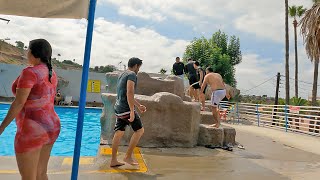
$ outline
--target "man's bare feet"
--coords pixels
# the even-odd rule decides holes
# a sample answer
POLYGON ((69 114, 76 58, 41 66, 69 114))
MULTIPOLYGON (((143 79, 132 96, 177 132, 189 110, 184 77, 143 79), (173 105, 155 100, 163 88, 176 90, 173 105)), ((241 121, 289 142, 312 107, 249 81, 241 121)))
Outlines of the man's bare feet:
POLYGON ((139 165, 138 163, 131 158, 124 158, 123 161, 129 164, 134 166, 139 165))
POLYGON ((125 165, 125 163, 122 163, 116 160, 117 161, 111 161, 110 166, 111 167, 117 167, 125 165))

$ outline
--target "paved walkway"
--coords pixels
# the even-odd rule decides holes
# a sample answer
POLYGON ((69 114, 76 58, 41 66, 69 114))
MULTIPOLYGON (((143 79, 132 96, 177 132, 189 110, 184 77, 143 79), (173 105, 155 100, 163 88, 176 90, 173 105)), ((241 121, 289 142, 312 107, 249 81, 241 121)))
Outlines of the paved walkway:
MULTIPOLYGON (((226 124, 229 126, 235 128, 237 132, 240 135, 244 132, 249 133, 255 134, 261 137, 267 137, 275 140, 276 141, 281 142, 289 146, 293 146, 294 147, 305 151, 314 153, 320 155, 320 137, 318 137, 302 134, 289 132, 285 132, 282 130, 278 129, 274 129, 262 127, 243 125, 238 125, 226 124)), ((237 137, 241 138, 241 136, 237 137)))
MULTIPOLYGON (((155 179, 194 180, 192 179, 211 180, 215 179, 224 180, 234 179, 241 180, 276 180, 289 179, 298 180, 302 179, 311 180, 319 179, 320 169, 319 138, 293 134, 289 134, 281 131, 252 126, 230 125, 237 129, 237 141, 245 147, 245 150, 234 148, 234 152, 230 152, 219 149, 208 149, 203 147, 189 148, 172 148, 168 149, 164 148, 143 148, 136 152, 135 156, 139 159, 140 167, 125 166, 118 169, 110 169, 108 165, 110 158, 110 153, 108 149, 103 149, 104 154, 97 157, 92 157, 82 158, 81 167, 79 177, 80 180, 104 179, 157 180, 155 179)), ((66 180, 70 179, 71 159, 63 157, 53 157, 50 162, 50 172, 49 179, 66 180)), ((0 160, 0 180, 14 180, 19 178, 14 157, 2 157, 0 160)), ((121 158, 126 148, 121 148, 120 156, 121 158)))

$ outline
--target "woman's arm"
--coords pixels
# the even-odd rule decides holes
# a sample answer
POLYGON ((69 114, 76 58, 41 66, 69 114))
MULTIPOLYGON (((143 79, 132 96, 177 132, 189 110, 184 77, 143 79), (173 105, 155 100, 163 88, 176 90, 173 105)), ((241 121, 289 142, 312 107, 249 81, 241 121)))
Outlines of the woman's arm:
POLYGON ((16 97, 14 101, 10 107, 9 111, 8 111, 7 115, 3 121, 0 126, 0 134, 2 134, 2 133, 7 126, 9 125, 22 109, 24 106, 25 102, 26 102, 31 90, 31 88, 22 88, 16 90, 16 97))

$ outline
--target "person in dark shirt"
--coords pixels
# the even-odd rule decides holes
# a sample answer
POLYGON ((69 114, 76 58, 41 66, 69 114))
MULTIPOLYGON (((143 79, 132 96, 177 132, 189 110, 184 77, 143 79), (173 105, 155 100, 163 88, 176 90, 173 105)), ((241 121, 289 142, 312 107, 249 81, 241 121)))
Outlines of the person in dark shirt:
POLYGON ((206 85, 203 91, 203 92, 198 93, 200 92, 198 92, 201 88, 203 82, 206 74, 205 70, 200 67, 200 64, 197 60, 194 64, 194 68, 196 69, 198 78, 199 81, 193 84, 192 86, 195 90, 197 95, 199 94, 199 98, 202 106, 201 107, 201 111, 204 111, 205 107, 205 94, 207 86, 206 85))
POLYGON ((192 99, 193 97, 195 101, 198 101, 199 99, 197 95, 196 91, 192 85, 193 85, 193 84, 198 82, 197 72, 195 68, 194 67, 194 61, 192 59, 188 59, 188 63, 185 66, 185 73, 188 74, 189 84, 190 85, 189 90, 189 94, 192 99))
POLYGON ((173 71, 174 75, 175 75, 183 79, 184 79, 184 64, 181 62, 179 57, 176 57, 176 61, 173 65, 173 71))
POLYGON ((138 58, 130 58, 128 64, 128 70, 122 73, 118 79, 117 88, 117 98, 114 107, 116 117, 115 132, 112 144, 112 159, 109 167, 116 167, 124 165, 124 163, 117 161, 117 155, 118 147, 123 136, 125 131, 126 126, 130 125, 134 132, 131 139, 128 149, 123 161, 131 165, 138 165, 138 163, 133 160, 132 156, 134 148, 135 148, 144 132, 143 126, 139 116, 135 109, 135 105, 141 113, 146 112, 146 107, 142 105, 136 100, 134 98, 134 93, 137 83, 137 74, 142 64, 142 60, 138 58))

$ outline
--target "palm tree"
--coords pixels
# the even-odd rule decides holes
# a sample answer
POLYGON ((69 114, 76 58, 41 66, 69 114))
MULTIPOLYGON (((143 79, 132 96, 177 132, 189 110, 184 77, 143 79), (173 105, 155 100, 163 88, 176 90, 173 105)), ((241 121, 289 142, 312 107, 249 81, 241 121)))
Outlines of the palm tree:
POLYGON ((317 96, 317 90, 318 72, 320 56, 320 4, 320 0, 313 0, 314 4, 311 9, 307 10, 303 18, 302 18, 300 22, 301 26, 301 31, 305 45, 305 47, 307 54, 311 61, 312 62, 314 62, 314 78, 313 82, 312 99, 312 104, 314 107, 317 103, 316 104, 317 96))
POLYGON ((286 47, 285 58, 286 56, 285 63, 285 68, 286 84, 286 104, 289 104, 290 97, 289 90, 290 86, 289 85, 289 37, 288 20, 288 0, 285 0, 285 35, 286 47))
POLYGON ((301 17, 305 12, 307 10, 302 7, 304 6, 292 6, 290 7, 289 8, 289 15, 293 18, 294 18, 293 24, 294 26, 295 45, 295 97, 299 98, 298 97, 298 59, 297 42, 297 29, 298 23, 296 19, 298 18, 296 17, 301 17))

